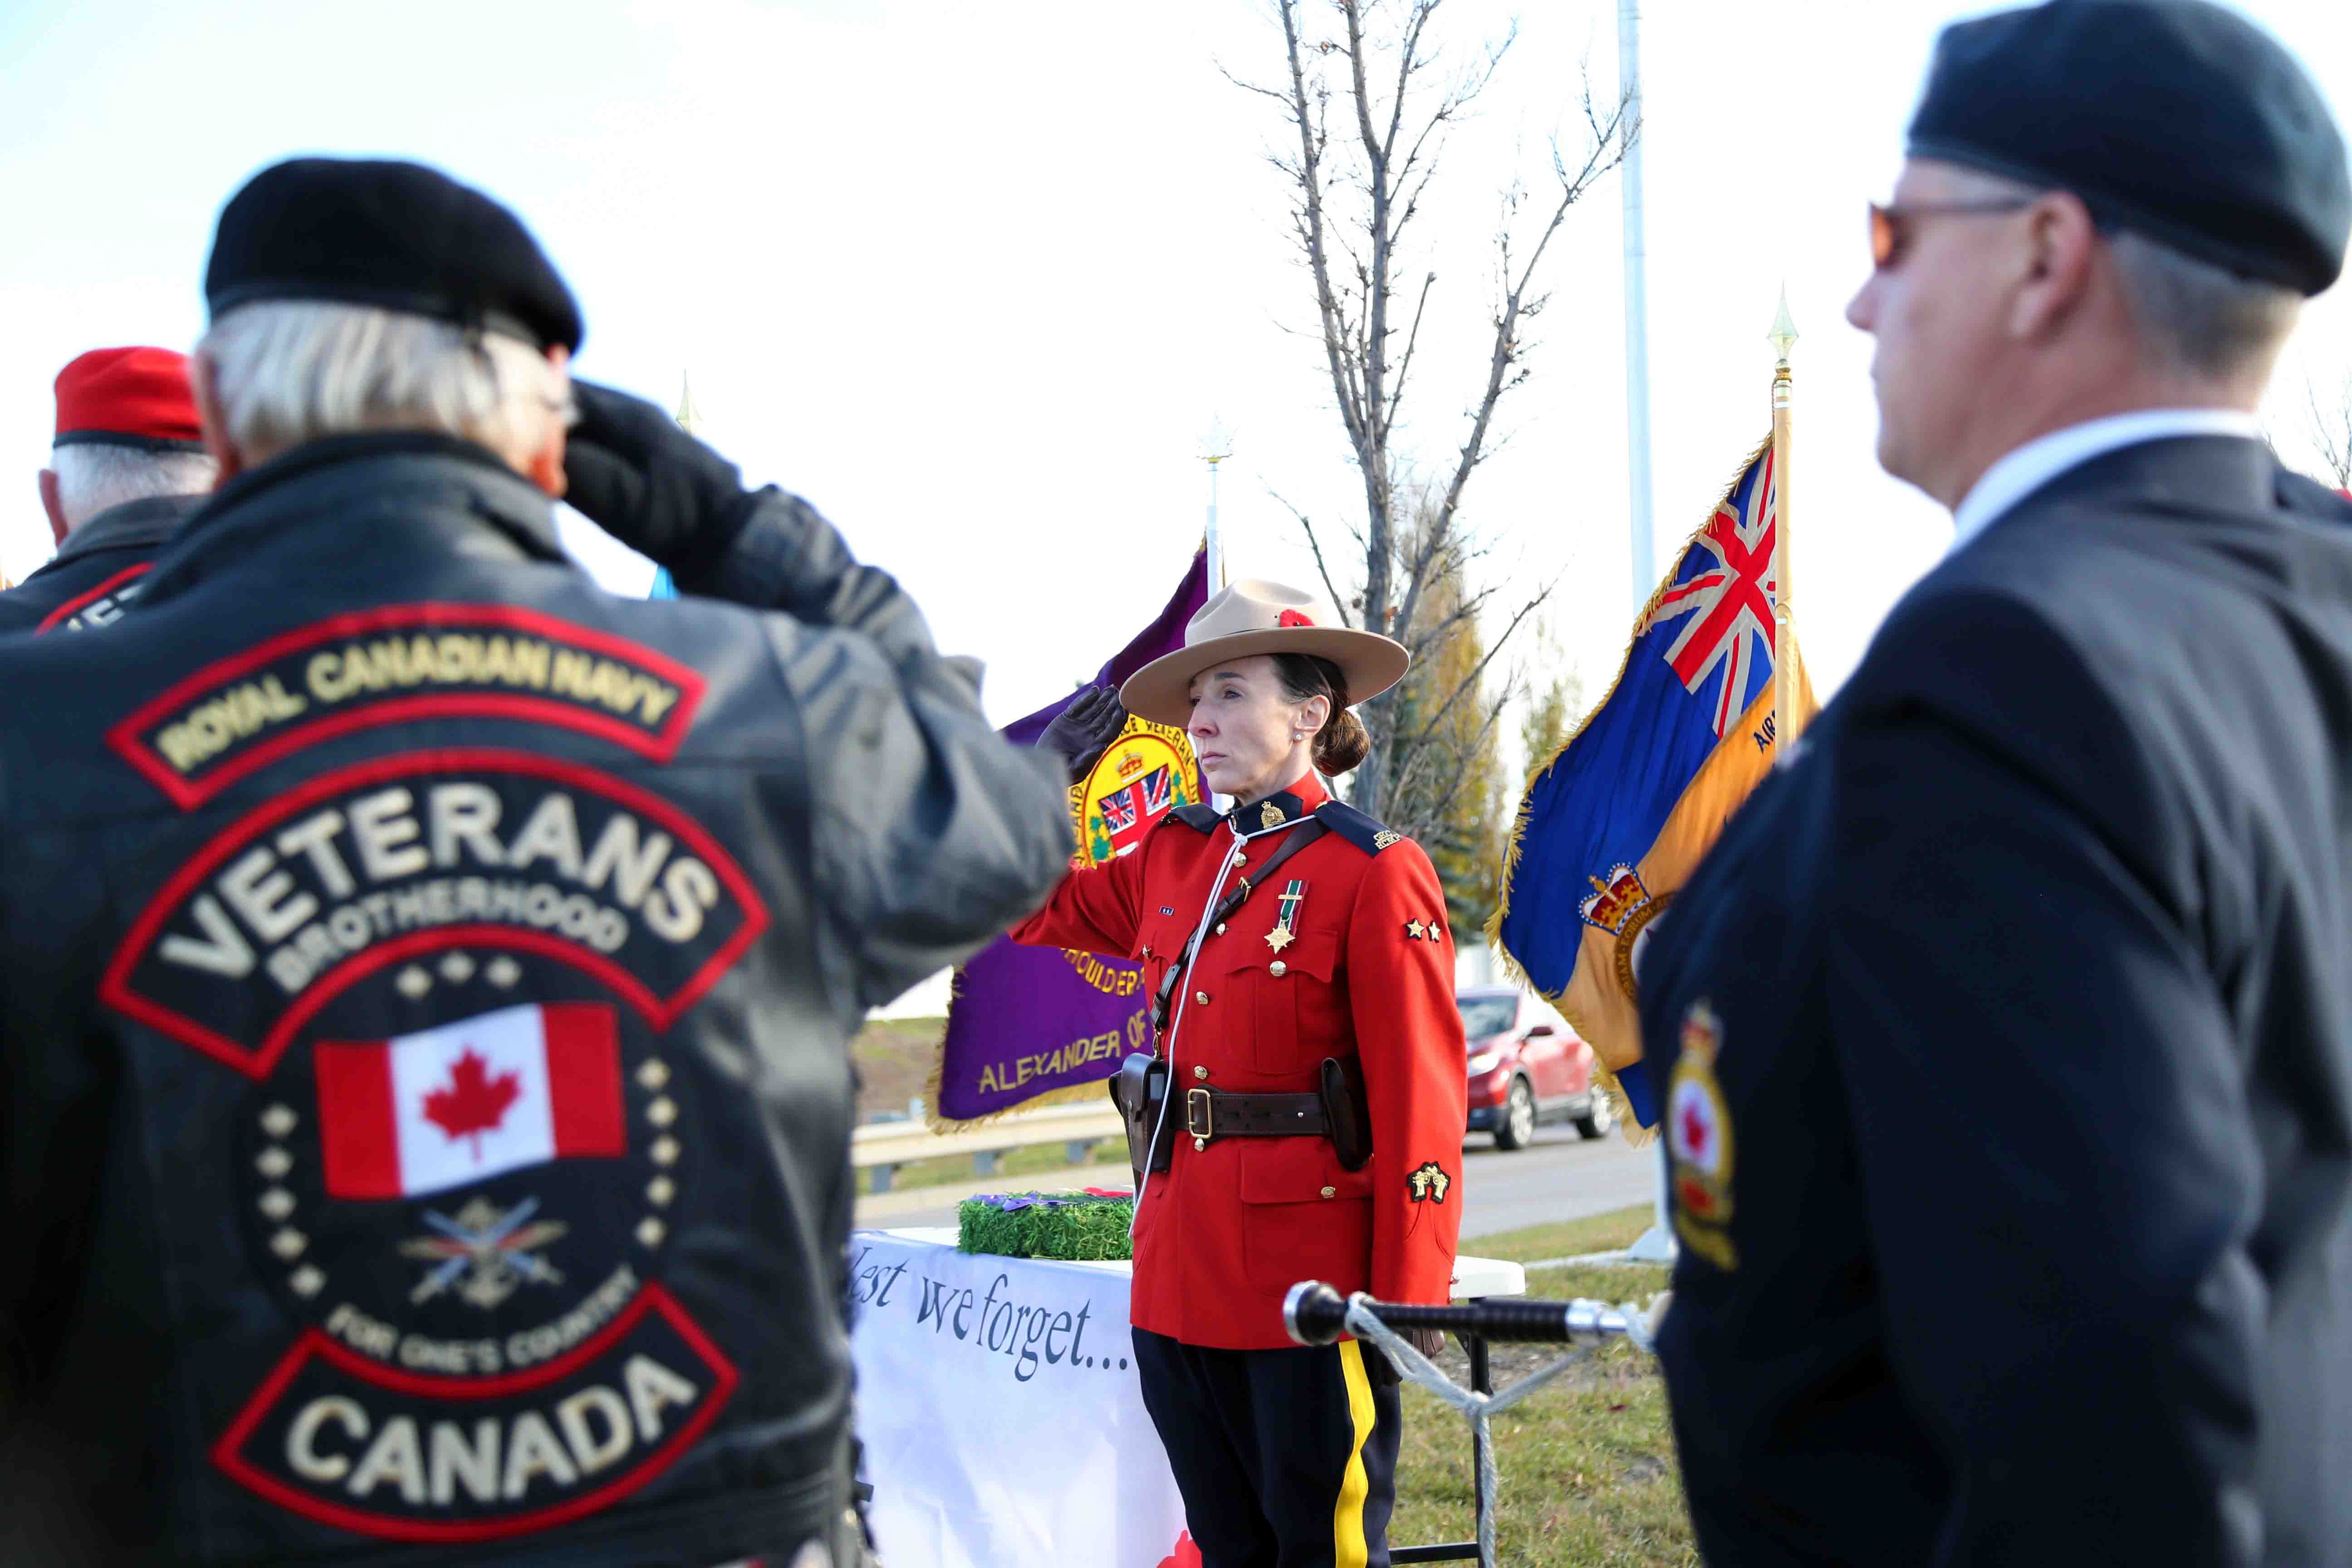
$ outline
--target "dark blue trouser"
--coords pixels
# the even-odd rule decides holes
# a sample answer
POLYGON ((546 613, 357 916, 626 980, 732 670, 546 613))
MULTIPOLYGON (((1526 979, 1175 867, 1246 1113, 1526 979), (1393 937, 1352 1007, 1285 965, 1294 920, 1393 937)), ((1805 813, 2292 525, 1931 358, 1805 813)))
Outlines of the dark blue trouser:
POLYGON ((1388 1568, 1386 1530, 1392 1508, 1401 1419, 1397 1384, 1377 1357, 1352 1342, 1330 1347, 1242 1351, 1204 1348, 1136 1329, 1133 1337, 1143 1399, 1160 1436, 1185 1506, 1188 1528, 1208 1568, 1388 1568))

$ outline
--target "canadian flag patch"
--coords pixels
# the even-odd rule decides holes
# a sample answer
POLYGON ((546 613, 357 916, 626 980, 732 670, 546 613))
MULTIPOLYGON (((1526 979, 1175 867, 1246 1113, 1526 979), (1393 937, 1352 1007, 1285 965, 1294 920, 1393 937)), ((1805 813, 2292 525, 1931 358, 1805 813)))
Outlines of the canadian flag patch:
POLYGON ((592 1002, 514 1005, 380 1042, 322 1042, 314 1048, 325 1187, 331 1195, 345 1199, 390 1199, 428 1194, 561 1158, 622 1156, 627 1150, 616 1021, 610 1005, 592 1002))

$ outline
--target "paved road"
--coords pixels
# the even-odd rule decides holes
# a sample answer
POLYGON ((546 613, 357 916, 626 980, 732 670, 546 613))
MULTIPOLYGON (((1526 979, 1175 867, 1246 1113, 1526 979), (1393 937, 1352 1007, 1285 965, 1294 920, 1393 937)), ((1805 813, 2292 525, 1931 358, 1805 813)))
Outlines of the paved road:
POLYGON ((1635 1150, 1617 1132, 1594 1142, 1582 1140, 1570 1123, 1541 1125, 1531 1146, 1510 1153, 1494 1149, 1491 1139, 1474 1133, 1464 1149, 1462 1236, 1465 1238, 1582 1217, 1654 1200, 1656 1179, 1655 1147, 1635 1150))
MULTIPOLYGON (((1486 1135, 1474 1133, 1464 1149, 1463 1237, 1469 1237, 1580 1217, 1651 1201, 1655 1184, 1655 1152, 1633 1149, 1617 1133, 1599 1142, 1584 1142, 1570 1125, 1565 1122, 1539 1127, 1533 1145, 1510 1154, 1495 1150, 1486 1135)), ((868 1227, 954 1226, 958 1202, 981 1191, 1030 1190, 1053 1184, 1052 1176, 1031 1176, 907 1191, 859 1203, 856 1223, 868 1227)), ((1097 1169, 1087 1179, 1105 1185, 1126 1184, 1097 1169)))

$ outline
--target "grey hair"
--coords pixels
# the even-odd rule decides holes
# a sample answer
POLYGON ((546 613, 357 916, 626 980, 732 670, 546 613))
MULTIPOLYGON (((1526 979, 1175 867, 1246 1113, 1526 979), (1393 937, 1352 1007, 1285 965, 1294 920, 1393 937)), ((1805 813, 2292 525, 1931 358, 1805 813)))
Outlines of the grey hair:
POLYGON ((196 357, 209 363, 226 441, 247 457, 264 458, 320 437, 373 430, 426 429, 473 440, 518 463, 536 447, 550 420, 570 407, 568 376, 525 343, 427 318, 345 303, 278 300, 242 306, 217 319, 196 345, 196 357))
POLYGON ((107 443, 76 442, 53 448, 48 465, 57 476, 58 501, 68 528, 77 528, 98 513, 132 500, 154 497, 203 494, 214 488, 217 470, 214 459, 203 452, 159 451, 107 443))
POLYGON ((2266 364, 2297 321, 2302 298, 2292 289, 2241 276, 2134 232, 2121 229, 2108 237, 2132 317, 2143 337, 2164 353, 2178 367, 2206 377, 2231 378, 2266 364))
MULTIPOLYGON (((2194 258, 2134 229, 2103 226, 2103 234, 2116 259, 2130 316, 2142 339, 2169 361, 2170 367, 2205 378, 2231 379, 2252 369, 2263 369, 2298 319, 2302 298, 2290 289, 2237 275, 2221 267, 2194 258)), ((2048 189, 1990 172, 1963 166, 1957 168, 1966 187, 1988 196, 2033 199, 2048 189)))

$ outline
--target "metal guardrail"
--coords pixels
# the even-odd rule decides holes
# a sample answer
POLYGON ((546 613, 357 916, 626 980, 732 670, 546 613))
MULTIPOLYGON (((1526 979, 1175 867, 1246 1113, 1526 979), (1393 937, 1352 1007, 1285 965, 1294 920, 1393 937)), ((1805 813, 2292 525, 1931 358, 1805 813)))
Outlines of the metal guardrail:
POLYGON ((997 1155, 1008 1150, 1063 1142, 1072 1163, 1084 1163, 1096 1142, 1125 1137, 1123 1121, 1116 1108, 1106 1102, 1100 1105, 1073 1104, 1013 1114, 973 1127, 945 1133, 933 1132, 923 1123, 910 1121, 864 1125, 853 1130, 852 1166, 872 1172, 871 1193, 887 1193, 898 1166, 917 1161, 962 1154, 972 1156, 976 1176, 993 1174, 997 1155))

